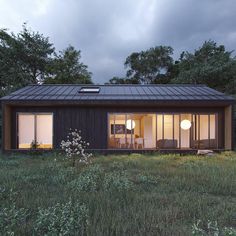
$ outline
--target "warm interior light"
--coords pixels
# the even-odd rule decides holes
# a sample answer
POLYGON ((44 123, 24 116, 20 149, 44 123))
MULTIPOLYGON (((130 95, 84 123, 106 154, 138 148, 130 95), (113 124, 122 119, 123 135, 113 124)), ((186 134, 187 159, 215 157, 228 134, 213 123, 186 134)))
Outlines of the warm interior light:
POLYGON ((126 124, 126 128, 130 130, 135 128, 135 124, 134 120, 128 119, 130 120, 127 120, 126 124))
POLYGON ((190 129, 191 125, 191 122, 188 120, 182 120, 181 123, 181 125, 180 125, 183 130, 187 130, 190 129))

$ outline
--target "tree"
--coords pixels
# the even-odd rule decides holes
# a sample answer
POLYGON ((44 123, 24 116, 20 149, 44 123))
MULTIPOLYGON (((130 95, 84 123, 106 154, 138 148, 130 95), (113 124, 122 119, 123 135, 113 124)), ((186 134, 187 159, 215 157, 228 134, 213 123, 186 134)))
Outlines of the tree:
POLYGON ((32 32, 31 30, 27 29, 26 24, 23 24, 23 30, 16 35, 12 33, 8 33, 6 29, 0 29, 0 78, 1 94, 3 95, 7 93, 12 90, 19 88, 26 85, 30 83, 39 83, 43 81, 46 73, 47 73, 47 66, 50 61, 50 57, 54 51, 54 49, 48 38, 37 32, 32 32))
POLYGON ((73 46, 70 46, 63 51, 59 52, 59 55, 55 54, 55 58, 52 61, 49 67, 50 74, 48 78, 45 79, 45 83, 58 84, 90 84, 92 83, 91 76, 91 72, 88 72, 88 67, 81 62, 80 63, 81 56, 81 52, 76 50, 73 46))
POLYGON ((224 45, 217 45, 215 41, 209 40, 210 41, 205 41, 201 47, 193 53, 187 52, 182 52, 178 65, 178 73, 176 77, 171 82, 178 83, 182 83, 205 84, 211 87, 223 92, 227 92, 231 93, 236 90, 235 86, 236 76, 236 59, 232 56, 232 52, 226 51, 224 45))
POLYGON ((138 80, 134 79, 131 78, 131 79, 124 77, 126 78, 114 77, 111 79, 110 79, 108 83, 105 84, 138 84, 139 82, 138 80))
POLYGON ((139 83, 149 84, 156 83, 168 83, 170 79, 170 69, 173 63, 173 60, 171 56, 173 53, 173 49, 168 46, 158 46, 150 49, 146 51, 136 52, 127 57, 125 63, 125 67, 128 68, 127 75, 128 78, 138 82, 139 83))

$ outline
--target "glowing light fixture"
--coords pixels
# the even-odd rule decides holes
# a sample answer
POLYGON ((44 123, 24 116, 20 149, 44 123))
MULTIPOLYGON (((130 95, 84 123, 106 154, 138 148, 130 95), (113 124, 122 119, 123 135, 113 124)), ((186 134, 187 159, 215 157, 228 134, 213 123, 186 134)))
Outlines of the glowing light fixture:
POLYGON ((134 120, 128 119, 126 123, 126 128, 130 130, 135 128, 135 124, 134 120))
POLYGON ((180 125, 183 130, 187 130, 190 129, 191 125, 191 122, 188 120, 182 120, 180 125))

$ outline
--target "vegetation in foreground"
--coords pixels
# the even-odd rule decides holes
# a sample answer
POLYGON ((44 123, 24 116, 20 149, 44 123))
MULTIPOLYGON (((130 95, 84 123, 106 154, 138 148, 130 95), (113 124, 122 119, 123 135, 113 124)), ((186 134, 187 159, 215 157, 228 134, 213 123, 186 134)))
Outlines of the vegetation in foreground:
POLYGON ((100 156, 93 159, 93 164, 76 167, 71 167, 71 162, 58 154, 31 156, 1 156, 0 161, 0 235, 115 235, 235 235, 236 221, 236 153, 231 152, 209 157, 203 156, 196 156, 162 155, 158 154, 146 155, 137 154, 113 156, 100 156))

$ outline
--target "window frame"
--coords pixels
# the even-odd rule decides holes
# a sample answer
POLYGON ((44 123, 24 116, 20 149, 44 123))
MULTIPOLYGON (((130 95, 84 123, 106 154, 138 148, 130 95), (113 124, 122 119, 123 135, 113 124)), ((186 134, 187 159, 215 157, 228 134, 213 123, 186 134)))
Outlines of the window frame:
POLYGON ((52 148, 35 148, 38 150, 50 150, 54 149, 54 112, 16 112, 16 149, 21 150, 31 150, 31 148, 19 148, 19 115, 33 115, 34 117, 34 138, 37 142, 36 138, 37 136, 37 129, 36 116, 39 115, 51 115, 52 117, 52 148))
MULTIPOLYGON (((189 111, 190 112, 169 112, 171 111, 165 112, 157 112, 153 111, 147 112, 138 111, 130 112, 122 112, 118 111, 120 112, 107 112, 107 125, 109 125, 110 117, 110 115, 114 115, 114 125, 115 123, 115 116, 118 115, 123 115, 126 117, 125 119, 127 122, 127 115, 133 116, 135 114, 155 114, 156 118, 156 121, 157 121, 157 115, 161 115, 162 117, 162 123, 164 120, 164 115, 172 115, 173 120, 175 115, 179 117, 179 142, 178 146, 175 150, 179 149, 179 150, 183 149, 181 143, 181 137, 182 139, 180 123, 181 123, 181 115, 185 114, 189 114, 190 116, 190 121, 192 125, 189 131, 189 150, 193 149, 191 141, 193 133, 192 127, 193 129, 193 116, 197 116, 197 120, 200 119, 200 115, 208 115, 209 118, 211 114, 215 116, 215 136, 216 142, 215 149, 219 149, 219 135, 218 137, 219 131, 219 124, 218 126, 219 113, 215 111, 209 112, 196 112, 198 111, 193 112, 189 111)), ((109 146, 110 133, 110 129, 108 126, 107 131, 107 149, 111 150, 115 150, 109 146)), ((156 146, 153 150, 161 150, 157 148, 157 130, 156 131, 156 143, 155 147, 156 146)), ((164 125, 163 123, 162 130, 162 140, 164 137, 164 125)), ((208 137, 209 135, 209 129, 210 123, 208 123, 208 137)), ((173 133, 174 133, 174 123, 173 125, 173 133)), ((156 126, 155 128, 157 129, 157 122, 156 122, 156 126)), ((199 141, 199 138, 196 139, 199 141)), ((208 141, 209 141, 210 144, 210 138, 208 141)), ((173 134, 173 138, 174 138, 174 134, 173 134)), ((132 150, 136 150, 134 149, 132 148, 132 150)), ((145 149, 146 148, 142 149, 145 150, 145 149)), ((200 129, 200 124, 199 127, 200 129)))

